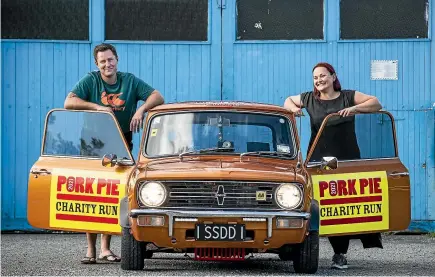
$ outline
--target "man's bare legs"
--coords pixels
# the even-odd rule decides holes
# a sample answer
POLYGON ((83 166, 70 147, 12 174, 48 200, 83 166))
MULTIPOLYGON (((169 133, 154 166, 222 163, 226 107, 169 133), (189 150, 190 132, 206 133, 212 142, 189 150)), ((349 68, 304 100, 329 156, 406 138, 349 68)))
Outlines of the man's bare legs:
POLYGON ((87 246, 88 244, 86 257, 95 258, 96 256, 96 244, 97 234, 93 233, 86 233, 87 241, 87 246))
POLYGON ((99 259, 104 259, 110 262, 118 262, 122 259, 121 258, 113 253, 110 249, 111 235, 106 234, 102 234, 101 237, 101 247, 99 259))
MULTIPOLYGON (((99 258, 110 262, 118 262, 120 261, 120 257, 116 256, 110 249, 110 247, 111 235, 103 234, 101 236, 101 246, 99 258)), ((86 257, 95 259, 96 255, 96 246, 97 234, 93 233, 86 233, 88 247, 86 257)))
POLYGON ((96 262, 96 244, 97 234, 90 233, 86 233, 87 243, 88 247, 87 248, 87 253, 85 257, 81 260, 81 263, 86 264, 95 264, 96 262))

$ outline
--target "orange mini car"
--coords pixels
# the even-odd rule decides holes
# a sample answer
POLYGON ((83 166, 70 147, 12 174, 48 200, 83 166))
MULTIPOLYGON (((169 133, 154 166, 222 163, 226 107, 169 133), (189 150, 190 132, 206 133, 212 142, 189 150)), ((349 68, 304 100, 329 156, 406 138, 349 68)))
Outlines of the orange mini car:
POLYGON ((147 116, 136 160, 129 151, 117 121, 111 113, 89 111, 53 110, 48 113, 40 157, 30 170, 28 197, 28 220, 32 226, 43 229, 122 234, 121 267, 127 270, 141 270, 154 253, 158 251, 187 253, 197 260, 244 260, 247 256, 262 253, 277 253, 282 260, 291 261, 296 273, 315 273, 318 267, 319 249, 319 235, 330 236, 334 235, 392 231, 406 229, 410 221, 410 196, 408 171, 401 162, 398 155, 393 118, 388 112, 356 115, 356 131, 362 158, 354 160, 341 160, 331 155, 315 159, 316 147, 329 147, 321 143, 322 133, 335 121, 337 114, 326 118, 307 158, 303 159, 296 118, 293 114, 278 106, 254 103, 234 102, 190 102, 162 105, 150 111, 147 116))

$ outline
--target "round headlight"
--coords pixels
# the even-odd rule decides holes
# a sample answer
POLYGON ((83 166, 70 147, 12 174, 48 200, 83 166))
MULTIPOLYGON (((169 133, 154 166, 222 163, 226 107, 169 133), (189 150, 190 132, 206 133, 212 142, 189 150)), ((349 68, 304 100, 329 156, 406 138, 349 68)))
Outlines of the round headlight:
POLYGON ((167 196, 167 192, 163 184, 156 182, 149 182, 142 185, 139 190, 139 197, 141 202, 145 205, 149 207, 158 207, 162 205, 165 201, 167 196))
POLYGON ((295 208, 301 204, 303 198, 302 191, 300 187, 294 184, 281 184, 277 189, 275 193, 275 198, 278 205, 282 208, 287 209, 291 209, 295 208))

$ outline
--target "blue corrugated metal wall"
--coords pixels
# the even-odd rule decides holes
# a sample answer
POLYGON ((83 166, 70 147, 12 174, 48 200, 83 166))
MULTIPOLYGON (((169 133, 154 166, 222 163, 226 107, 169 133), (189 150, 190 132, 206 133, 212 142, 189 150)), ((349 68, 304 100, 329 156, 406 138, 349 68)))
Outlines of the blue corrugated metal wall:
MULTIPOLYGON (((286 97, 311 89, 311 70, 314 64, 320 61, 327 61, 336 66, 343 88, 352 88, 378 96, 385 108, 392 112, 396 119, 400 157, 411 173, 412 187, 412 229, 435 230, 435 132, 434 128, 435 78, 435 44, 429 39, 425 40, 339 41, 339 0, 325 0, 325 41, 293 41, 289 42, 265 41, 243 42, 235 41, 236 12, 234 0, 226 0, 226 7, 221 10, 217 1, 209 0, 209 41, 192 43, 176 42, 135 43, 122 41, 112 42, 117 46, 120 59, 119 69, 136 74, 163 92, 167 102, 194 100, 240 100, 270 103, 281 105, 286 97), (375 59, 399 59, 399 81, 370 81, 370 61, 375 59)), ((104 0, 90 0, 90 42, 54 42, 42 41, 2 40, 2 57, 1 138, 2 230, 28 229, 26 215, 27 185, 28 171, 39 154, 44 118, 49 109, 62 106, 66 94, 79 78, 94 68, 92 50, 94 46, 104 40, 104 0)), ((309 120, 305 116, 302 120, 302 139, 305 153, 309 137, 309 120)), ((431 29, 433 29, 433 6, 431 2, 431 29)), ((139 142, 136 134, 135 145, 139 142)))
MULTIPOLYGON (((235 1, 229 1, 223 15, 224 26, 223 35, 223 99, 245 100, 270 103, 281 105, 288 95, 295 95, 312 89, 311 69, 317 62, 325 61, 334 65, 343 88, 354 89, 377 96, 386 110, 391 111, 396 120, 396 124, 400 158, 410 171, 411 177, 412 224, 409 228, 435 231, 435 157, 435 128, 434 113, 435 95, 434 86, 435 64, 433 55, 435 47, 431 39, 415 40, 380 40, 340 41, 339 36, 339 0, 325 1, 325 41, 292 41, 288 42, 264 41, 242 42, 235 40, 235 32, 236 16, 235 1), (398 81, 374 81, 370 79, 370 60, 399 60, 398 81)), ((309 119, 305 116, 301 122, 302 143, 305 154, 310 134, 309 119)), ((431 1, 430 25, 432 30, 434 25, 434 9, 431 1)))

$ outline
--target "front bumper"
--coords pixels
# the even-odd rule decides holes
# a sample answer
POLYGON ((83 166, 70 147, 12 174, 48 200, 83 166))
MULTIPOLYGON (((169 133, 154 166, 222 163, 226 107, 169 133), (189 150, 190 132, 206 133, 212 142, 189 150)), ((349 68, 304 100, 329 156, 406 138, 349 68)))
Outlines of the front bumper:
POLYGON ((273 227, 272 223, 274 218, 278 217, 283 218, 294 218, 306 220, 310 220, 310 213, 301 212, 283 211, 251 211, 253 212, 245 211, 231 211, 213 210, 207 211, 189 210, 187 211, 159 209, 134 209, 130 211, 130 218, 136 218, 142 215, 164 215, 168 216, 168 227, 169 231, 168 235, 170 238, 173 234, 174 221, 176 217, 215 217, 219 218, 226 217, 259 218, 265 218, 267 221, 267 234, 268 238, 272 238, 272 231, 273 227))

